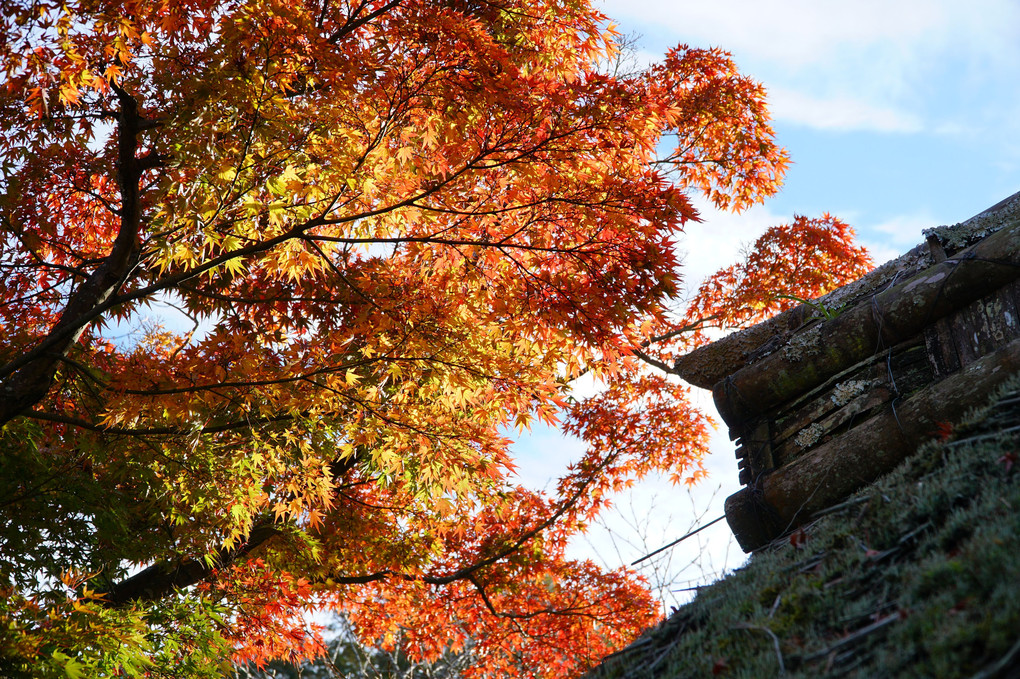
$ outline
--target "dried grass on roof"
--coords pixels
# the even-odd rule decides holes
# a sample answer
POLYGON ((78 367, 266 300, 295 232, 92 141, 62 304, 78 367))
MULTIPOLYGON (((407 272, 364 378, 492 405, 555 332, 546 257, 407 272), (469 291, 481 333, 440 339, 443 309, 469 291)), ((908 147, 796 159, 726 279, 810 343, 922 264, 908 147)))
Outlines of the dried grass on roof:
POLYGON ((685 677, 757 678, 764 677, 967 677, 977 679, 1020 677, 1020 534, 1020 378, 1015 378, 986 406, 957 423, 949 441, 924 445, 894 472, 845 501, 802 529, 754 555, 747 566, 700 592, 697 598, 622 652, 607 659, 589 678, 671 679, 685 677))

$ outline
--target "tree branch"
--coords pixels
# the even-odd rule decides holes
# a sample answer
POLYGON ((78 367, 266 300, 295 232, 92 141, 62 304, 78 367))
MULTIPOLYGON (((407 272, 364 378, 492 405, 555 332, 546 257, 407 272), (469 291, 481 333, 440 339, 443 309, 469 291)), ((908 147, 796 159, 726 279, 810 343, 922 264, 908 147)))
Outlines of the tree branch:
POLYGON ((229 565, 252 551, 280 533, 279 528, 271 524, 264 524, 254 528, 243 545, 234 549, 220 549, 213 558, 206 560, 187 559, 175 566, 165 563, 157 563, 114 585, 106 592, 101 595, 104 602, 113 607, 123 606, 135 601, 148 601, 161 599, 176 591, 193 585, 209 577, 215 570, 229 565))
POLYGON ((138 261, 140 246, 141 199, 139 185, 146 163, 140 163, 136 156, 138 143, 137 138, 144 122, 138 111, 138 104, 128 92, 113 84, 120 106, 118 133, 117 179, 121 195, 120 226, 111 251, 95 270, 71 295, 59 319, 41 343, 45 350, 26 354, 4 367, 0 374, 5 378, 0 387, 0 425, 25 412, 48 394, 61 358, 68 352, 94 317, 94 311, 116 293, 138 261))
MULTIPOLYGON (((249 554, 281 533, 281 528, 268 519, 258 524, 252 529, 244 543, 236 548, 219 550, 213 557, 204 559, 186 559, 174 566, 165 562, 155 564, 114 585, 102 595, 102 600, 112 607, 123 606, 135 601, 151 601, 161 599, 177 591, 194 585, 209 578, 217 570, 228 566, 249 554)), ((345 458, 333 460, 329 470, 335 479, 343 476, 359 462, 360 456, 356 454, 345 458)), ((367 583, 388 576, 387 572, 368 576, 348 578, 344 581, 367 583)))

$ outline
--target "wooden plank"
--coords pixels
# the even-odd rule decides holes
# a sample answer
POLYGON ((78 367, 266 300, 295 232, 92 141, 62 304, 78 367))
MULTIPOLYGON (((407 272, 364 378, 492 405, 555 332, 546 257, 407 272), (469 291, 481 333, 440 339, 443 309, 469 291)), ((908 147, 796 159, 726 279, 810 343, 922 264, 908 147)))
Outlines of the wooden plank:
POLYGON ((864 391, 887 381, 885 367, 875 356, 851 370, 845 371, 827 382, 823 387, 810 392, 810 400, 802 399, 776 417, 774 427, 776 444, 782 444, 794 437, 801 431, 827 416, 864 391))
POLYGON ((892 390, 897 396, 904 398, 936 381, 927 358, 923 338, 919 336, 916 343, 906 347, 901 351, 894 351, 886 361, 887 371, 891 372, 892 378, 891 384, 892 390))
POLYGON ((783 442, 774 444, 773 456, 777 469, 806 454, 818 446, 824 444, 860 423, 866 422, 876 409, 893 400, 896 396, 887 385, 881 385, 870 388, 824 418, 810 426, 817 428, 817 439, 811 442, 810 435, 806 438, 798 437, 789 438, 783 442))
POLYGON ((725 502, 725 513, 727 521, 738 543, 746 553, 766 544, 785 530, 785 525, 775 512, 765 503, 759 490, 748 488, 744 488, 729 496, 725 502))
POLYGON ((807 427, 820 422, 827 435, 854 416, 874 407, 879 403, 872 403, 865 408, 863 404, 872 400, 867 398, 855 405, 865 409, 839 416, 833 414, 867 391, 880 390, 886 400, 915 391, 932 381, 931 372, 926 360, 922 338, 914 337, 895 347, 889 353, 875 355, 832 378, 823 385, 796 401, 775 418, 773 425, 773 440, 777 466, 798 455, 806 447, 792 444, 791 440, 807 427))
POLYGON ((1020 222, 1015 221, 950 259, 929 268, 898 285, 874 295, 864 302, 832 319, 793 335, 783 348, 717 383, 713 389, 717 410, 729 426, 753 419, 822 384, 835 374, 901 341, 921 334, 926 326, 1020 277, 1020 222))
POLYGON ((1017 308, 1020 312, 1020 279, 1006 286, 1006 290, 1014 304, 1014 308, 1017 308))
POLYGON ((749 483, 762 474, 775 469, 772 454, 771 434, 769 422, 763 418, 756 425, 751 433, 744 437, 744 443, 742 447, 744 451, 743 457, 747 464, 748 479, 745 483, 749 483))
POLYGON ((948 319, 944 318, 925 328, 924 336, 927 358, 935 379, 942 379, 955 372, 960 368, 960 364, 948 319))
POLYGON ((964 307, 950 318, 950 325, 961 366, 970 364, 1020 335, 1017 308, 1009 290, 999 290, 992 294, 964 307))
MULTIPOLYGON (((841 501, 854 491, 893 469, 922 442, 934 436, 939 422, 958 420, 968 409, 985 400, 990 392, 1020 371, 1020 338, 967 366, 943 380, 934 383, 893 409, 888 405, 865 423, 789 464, 779 468, 759 481, 754 491, 779 521, 768 520, 772 524, 791 528, 810 518, 814 513, 841 501)), ((780 533, 764 536, 757 528, 752 535, 736 535, 736 528, 762 522, 753 517, 729 516, 729 509, 761 505, 757 499, 752 503, 739 499, 727 500, 727 518, 741 546, 747 551, 760 547, 780 533)), ((735 495, 750 493, 752 489, 745 488, 735 495)))

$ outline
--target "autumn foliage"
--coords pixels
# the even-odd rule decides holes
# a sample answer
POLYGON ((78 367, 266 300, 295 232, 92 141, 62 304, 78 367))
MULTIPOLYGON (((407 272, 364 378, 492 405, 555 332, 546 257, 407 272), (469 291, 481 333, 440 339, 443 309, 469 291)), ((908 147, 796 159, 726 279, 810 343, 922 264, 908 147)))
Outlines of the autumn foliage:
POLYGON ((476 676, 577 674, 655 620, 655 608, 637 576, 567 559, 565 545, 620 487, 651 471, 696 479, 708 424, 666 372, 672 355, 705 341, 705 324, 748 324, 772 309, 756 296, 765 287, 805 296, 858 274, 865 264, 843 224, 827 218, 772 231, 768 253, 716 278, 683 308, 676 247, 684 222, 698 218, 689 195, 699 192, 720 207, 742 210, 777 190, 787 158, 773 140, 761 86, 738 73, 726 52, 678 47, 645 72, 621 75, 612 68, 618 38, 600 12, 577 0, 85 0, 11 2, 0 18, 0 381, 0 674, 44 676, 220 676, 224 663, 317 654, 320 639, 301 613, 314 608, 343 610, 366 640, 387 645, 398 632, 424 658, 472 641, 476 676), (536 422, 557 424, 588 446, 548 495, 515 486, 508 436, 536 422), (581 375, 605 387, 586 399, 573 390, 581 375))

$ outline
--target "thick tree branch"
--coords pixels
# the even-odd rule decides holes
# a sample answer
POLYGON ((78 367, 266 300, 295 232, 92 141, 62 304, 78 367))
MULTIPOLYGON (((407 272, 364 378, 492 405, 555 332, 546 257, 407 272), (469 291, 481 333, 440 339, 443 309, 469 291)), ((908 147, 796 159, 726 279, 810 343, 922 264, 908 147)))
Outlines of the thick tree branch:
MULTIPOLYGON (((218 569, 228 566, 247 555, 281 532, 278 526, 268 520, 255 526, 244 543, 237 548, 220 550, 212 559, 188 559, 176 565, 157 563, 113 586, 102 597, 110 606, 123 606, 135 601, 149 601, 161 599, 176 591, 196 584, 209 578, 218 569)), ((618 456, 618 452, 607 456, 563 503, 550 516, 519 536, 508 546, 485 558, 446 575, 438 576, 418 576, 387 569, 368 574, 352 576, 336 575, 330 576, 334 582, 344 584, 367 584, 392 577, 408 580, 418 580, 433 585, 447 585, 459 580, 475 582, 478 571, 501 560, 514 553, 561 518, 583 495, 601 470, 618 456)), ((356 454, 350 457, 336 460, 329 467, 333 478, 340 478, 354 467, 363 456, 356 454)))
POLYGON ((138 260, 141 213, 140 178, 149 161, 141 162, 136 158, 138 143, 137 137, 145 122, 138 112, 138 104, 129 93, 113 84, 119 102, 117 179, 121 195, 120 226, 111 251, 95 270, 71 295, 58 321, 43 340, 46 350, 14 361, 3 369, 4 380, 0 389, 0 425, 23 413, 44 397, 49 390, 60 362, 94 317, 94 311, 110 298, 124 282, 138 260))
MULTIPOLYGON (((112 607, 123 606, 135 601, 155 601, 170 595, 174 592, 192 586, 209 578, 216 570, 226 567, 243 558, 281 533, 281 527, 267 519, 254 526, 243 544, 231 549, 220 549, 211 559, 187 559, 175 565, 164 562, 155 564, 114 585, 102 595, 102 600, 112 607)), ((334 478, 340 478, 354 468, 361 458, 357 454, 332 461, 330 471, 334 478)), ((383 574, 359 581, 367 582, 387 576, 383 574)))
POLYGON ((106 592, 102 594, 103 600, 110 606, 123 606, 135 601, 151 601, 161 599, 176 591, 193 585, 206 579, 217 569, 227 566, 251 552, 280 533, 280 528, 271 524, 263 524, 253 529, 244 544, 234 549, 221 549, 211 560, 197 559, 188 559, 176 565, 171 565, 164 562, 155 564, 114 585, 106 592))
POLYGON ((359 5, 345 24, 337 29, 334 33, 327 38, 327 42, 335 44, 345 37, 368 23, 374 19, 388 12, 392 9, 400 5, 403 0, 391 0, 391 1, 375 10, 363 16, 359 16, 362 10, 366 7, 367 3, 363 2, 359 5))
POLYGON ((634 356, 651 366, 668 373, 672 372, 672 367, 638 349, 632 349, 634 356))

